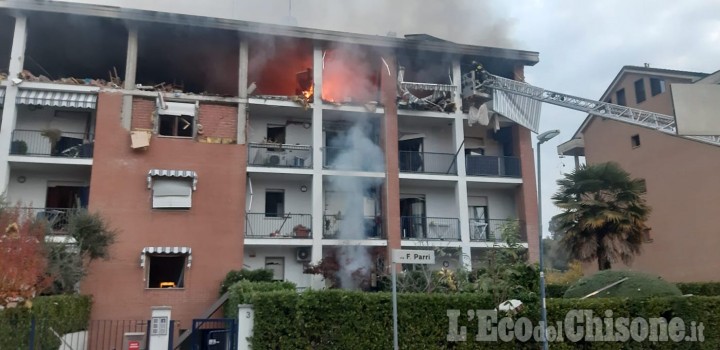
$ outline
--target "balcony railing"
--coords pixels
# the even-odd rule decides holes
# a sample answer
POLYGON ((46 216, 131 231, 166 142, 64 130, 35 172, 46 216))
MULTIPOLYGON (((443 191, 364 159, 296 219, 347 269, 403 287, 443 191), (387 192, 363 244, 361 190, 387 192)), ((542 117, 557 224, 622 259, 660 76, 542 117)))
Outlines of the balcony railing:
POLYGON ((78 158, 93 158, 93 135, 86 133, 62 132, 58 130, 24 130, 16 129, 13 132, 10 154, 15 155, 44 156, 78 158))
POLYGON ((425 216, 403 216, 401 219, 401 229, 402 239, 433 240, 460 241, 460 233, 460 224, 459 219, 455 218, 423 217, 425 216))
POLYGON ((522 242, 527 242, 527 236, 525 233, 525 228, 522 221, 516 220, 484 219, 470 219, 470 240, 478 242, 503 242, 503 238, 502 233, 505 228, 511 229, 515 224, 519 231, 519 240, 522 242))
POLYGON ((248 146, 248 164, 256 166, 277 167, 300 168, 312 168, 312 146, 304 145, 273 144, 261 143, 250 143, 248 146))
POLYGON ((466 158, 466 173, 470 176, 489 176, 510 177, 521 178, 521 172, 520 161, 518 157, 492 156, 468 155, 466 158))
POLYGON ((436 174, 445 174, 456 175, 457 173, 456 163, 454 160, 456 154, 444 153, 423 152, 405 151, 399 151, 399 166, 401 172, 423 173, 436 174))
POLYGON ((312 217, 310 214, 286 214, 264 213, 246 213, 246 225, 245 236, 248 238, 312 238, 312 233, 311 229, 312 217))
MULTIPOLYGON (((384 171, 384 159, 377 160, 364 158, 359 159, 355 159, 351 157, 343 156, 343 154, 349 150, 347 147, 323 147, 323 167, 327 169, 340 170, 361 171, 376 172, 380 172, 384 171)), ((354 157, 361 157, 361 153, 353 152, 354 157)))
POLYGON ((45 222, 47 230, 46 234, 51 235, 66 235, 70 212, 74 209, 64 208, 22 208, 19 214, 30 216, 28 219, 32 219, 45 222))
MULTIPOLYGON (((377 217, 364 217, 363 220, 362 227, 354 232, 343 232, 343 221, 347 219, 340 215, 324 215, 324 220, 323 237, 329 239, 344 239, 348 240, 359 239, 378 239, 385 238, 382 228, 381 218, 377 217)), ((349 225, 354 226, 358 225, 349 225)))

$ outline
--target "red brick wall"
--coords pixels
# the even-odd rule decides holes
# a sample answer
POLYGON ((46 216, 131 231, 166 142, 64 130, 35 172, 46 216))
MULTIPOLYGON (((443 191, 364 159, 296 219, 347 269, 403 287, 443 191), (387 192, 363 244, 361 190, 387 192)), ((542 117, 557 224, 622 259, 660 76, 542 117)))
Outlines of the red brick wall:
MULTIPOLYGON (((386 170, 385 197, 383 200, 383 217, 387 218, 384 222, 384 231, 387 235, 388 257, 389 262, 392 249, 401 249, 400 212, 400 194, 398 147, 398 119, 396 97, 396 84, 397 78, 394 73, 390 76, 383 70, 381 76, 381 83, 382 101, 385 113, 382 136, 384 143, 386 170)), ((396 72, 395 65, 395 58, 392 56, 386 60, 389 67, 390 72, 396 72)))
MULTIPOLYGON (((181 320, 180 328, 189 328, 192 317, 197 317, 217 299, 219 284, 229 270, 242 268, 246 164, 246 149, 244 145, 229 145, 202 143, 186 139, 153 137, 148 150, 134 152, 130 147, 129 132, 121 126, 122 94, 101 93, 98 101, 97 130, 90 196, 90 210, 100 212, 119 232, 116 243, 111 246, 111 260, 93 261, 89 273, 81 287, 82 292, 94 296, 92 319, 148 319, 151 306, 166 305, 172 307, 173 319, 181 320), (192 248, 192 266, 186 269, 185 289, 146 290, 145 270, 140 267, 140 252, 146 246, 187 246, 192 248), (151 191, 147 188, 146 175, 151 168, 195 170, 198 174, 198 185, 192 196, 192 209, 185 211, 164 211, 151 209, 151 191)), ((138 107, 147 106, 146 101, 139 101, 138 107)))
POLYGON ((152 129, 152 122, 153 114, 156 109, 155 99, 150 99, 134 97, 132 107, 132 114, 131 129, 152 129))
POLYGON ((238 107, 234 106, 218 104, 201 103, 199 110, 199 122, 203 128, 202 136, 209 137, 236 138, 237 129, 238 107))

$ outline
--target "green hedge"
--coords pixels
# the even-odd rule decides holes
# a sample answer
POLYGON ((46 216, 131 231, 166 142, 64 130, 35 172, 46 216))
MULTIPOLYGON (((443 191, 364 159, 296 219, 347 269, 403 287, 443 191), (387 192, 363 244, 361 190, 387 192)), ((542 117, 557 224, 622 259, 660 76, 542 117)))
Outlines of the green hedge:
POLYGON ((664 280, 658 276, 635 271, 613 270, 604 270, 596 273, 590 276, 583 277, 569 288, 564 295, 564 298, 580 298, 602 289, 624 278, 629 278, 625 281, 595 295, 596 298, 605 298, 610 297, 629 298, 669 297, 682 295, 681 291, 673 284, 664 280))
POLYGON ((273 278, 273 271, 269 269, 259 269, 255 270, 244 269, 240 270, 233 270, 227 273, 225 278, 222 283, 220 287, 220 295, 222 295, 226 292, 228 288, 239 281, 243 280, 247 280, 253 282, 272 282, 273 278))
POLYGON ((697 282, 695 283, 676 283, 676 286, 681 290, 683 294, 691 294, 697 296, 720 296, 720 282, 697 282))
POLYGON ((232 318, 237 318, 238 305, 251 303, 255 294, 263 292, 296 290, 296 285, 291 282, 283 282, 279 281, 271 282, 253 282, 246 280, 242 280, 230 286, 228 289, 230 293, 229 295, 228 302, 225 303, 224 312, 225 317, 232 318))
POLYGON ((549 298, 562 298, 567 290, 570 286, 569 285, 549 284, 547 285, 546 286, 546 297, 549 298))
MULTIPOLYGON (((327 349, 366 350, 392 348, 392 320, 391 295, 386 293, 367 293, 340 291, 310 291, 299 294, 287 291, 276 291, 267 293, 255 293, 252 298, 255 312, 254 336, 251 343, 254 349, 327 349)), ((404 294, 399 297, 399 336, 401 349, 537 349, 539 344, 532 342, 476 342, 474 338, 478 331, 477 319, 467 320, 466 311, 472 309, 493 309, 492 300, 485 295, 473 294, 442 295, 438 294, 404 294), (461 310, 459 325, 467 327, 468 342, 448 342, 448 308, 461 310)), ((705 341, 701 343, 695 342, 661 342, 623 343, 617 342, 573 343, 569 341, 551 343, 552 349, 574 349, 578 348, 595 349, 718 349, 720 345, 720 297, 672 297, 647 299, 622 299, 608 298, 583 300, 575 299, 548 299, 548 318, 553 325, 564 319, 568 311, 578 309, 588 309, 601 318, 606 310, 613 310, 614 316, 651 317, 680 317, 688 323, 692 321, 703 322, 705 341)), ((528 316, 536 326, 539 316, 537 304, 528 304, 518 316, 528 316)))
POLYGON ((53 333, 61 335, 87 329, 92 304, 90 297, 77 295, 61 295, 57 296, 42 296, 34 299, 32 308, 11 308, 0 311, 0 349, 29 349, 28 341, 30 337, 31 321, 35 319, 35 349, 57 349, 60 345, 60 341, 53 333))

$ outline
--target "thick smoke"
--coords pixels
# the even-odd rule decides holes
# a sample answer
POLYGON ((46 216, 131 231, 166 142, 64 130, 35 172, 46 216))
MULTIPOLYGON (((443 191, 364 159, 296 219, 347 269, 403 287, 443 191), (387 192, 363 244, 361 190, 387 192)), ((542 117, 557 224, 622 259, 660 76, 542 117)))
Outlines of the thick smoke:
MULTIPOLYGON (((375 178, 347 176, 331 176, 329 182, 329 190, 344 193, 344 201, 342 205, 342 218, 339 222, 339 239, 365 239, 365 197, 373 195, 372 190, 378 186, 381 181, 375 178)), ((384 160, 383 151, 368 136, 373 129, 369 122, 359 122, 348 130, 347 134, 339 138, 330 146, 342 149, 331 164, 334 169, 345 170, 358 170, 378 172, 384 171, 384 160)), ((367 275, 371 264, 371 258, 366 247, 354 245, 343 245, 338 248, 337 255, 340 268, 337 276, 343 288, 348 289, 358 289, 358 277, 367 275)))

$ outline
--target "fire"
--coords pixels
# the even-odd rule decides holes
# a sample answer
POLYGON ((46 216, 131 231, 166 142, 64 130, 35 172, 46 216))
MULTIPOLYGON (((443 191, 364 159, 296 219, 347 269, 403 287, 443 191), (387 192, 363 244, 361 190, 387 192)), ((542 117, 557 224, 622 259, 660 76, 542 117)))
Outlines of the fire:
POLYGON ((311 102, 313 97, 314 91, 314 84, 307 89, 308 90, 303 90, 301 94, 305 99, 306 101, 311 102))
POLYGON ((326 52, 323 59, 323 83, 321 96, 324 101, 335 103, 365 103, 377 100, 378 86, 378 80, 377 73, 380 65, 373 67, 371 63, 375 61, 363 50, 357 47, 341 47, 326 52))

